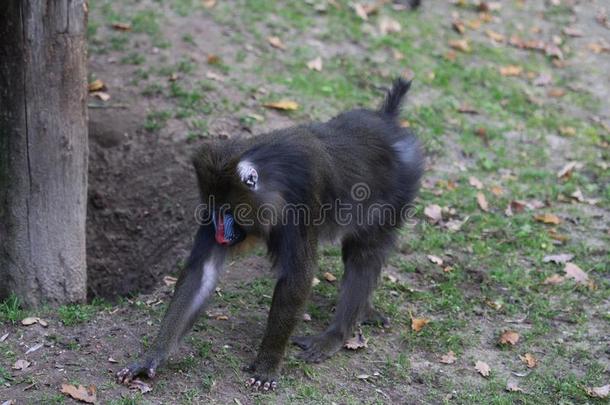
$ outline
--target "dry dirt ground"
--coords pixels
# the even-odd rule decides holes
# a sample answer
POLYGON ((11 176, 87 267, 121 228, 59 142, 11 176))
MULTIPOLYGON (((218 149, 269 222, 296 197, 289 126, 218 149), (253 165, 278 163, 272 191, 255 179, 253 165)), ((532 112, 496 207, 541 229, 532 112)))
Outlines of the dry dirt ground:
MULTIPOLYGON (((14 300, 0 305, 0 403, 74 403, 60 391, 61 384, 95 385, 99 404, 195 403, 414 404, 423 403, 539 404, 606 403, 590 389, 610 384, 609 170, 610 114, 610 3, 599 0, 426 1, 414 12, 401 2, 291 1, 91 0, 89 26, 90 81, 102 80, 109 101, 90 96, 90 148, 88 250, 90 304, 23 311, 14 300), (390 328, 364 327, 368 348, 342 352, 321 365, 307 365, 296 359, 298 348, 289 348, 279 391, 267 394, 253 393, 242 384, 248 376, 240 368, 253 359, 264 327, 274 281, 262 248, 230 262, 213 303, 169 363, 143 394, 114 383, 113 374, 151 342, 173 289, 162 281, 165 275, 176 275, 187 255, 196 226, 193 215, 198 196, 189 157, 204 139, 244 137, 310 120, 327 119, 346 108, 376 106, 394 76, 416 75, 403 118, 424 141, 428 157, 427 172, 412 225, 405 229, 397 252, 389 261, 375 301, 392 320, 390 328), (546 255, 572 254, 570 261, 585 272, 578 281, 564 277, 565 263, 547 262, 546 255), (299 109, 291 112, 264 109, 263 103, 282 99, 298 101, 299 109), (442 208, 442 219, 431 220, 426 213, 434 204, 442 208), (26 316, 39 316, 49 324, 20 325, 26 316), (506 331, 519 338, 515 345, 499 343, 506 331), (485 362, 492 371, 484 377, 474 368, 477 362, 485 362), (306 64, 320 56, 322 71, 311 70, 306 64), (413 319, 429 320, 420 331, 412 330, 413 319), (439 360, 451 350, 456 361, 446 365, 439 360), (21 371, 13 368, 19 359, 31 363, 21 371), (269 44, 272 36, 279 38, 284 49, 269 44)), ((336 284, 323 280, 323 272, 341 275, 340 249, 331 246, 321 249, 319 279, 307 311, 313 319, 299 326, 298 333, 320 332, 328 322, 336 298, 336 284)))

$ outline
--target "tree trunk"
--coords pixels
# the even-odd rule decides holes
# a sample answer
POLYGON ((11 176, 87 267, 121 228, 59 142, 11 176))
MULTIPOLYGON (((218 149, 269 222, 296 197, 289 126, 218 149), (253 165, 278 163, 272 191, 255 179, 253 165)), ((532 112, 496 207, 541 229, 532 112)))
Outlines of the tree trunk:
POLYGON ((86 0, 0 0, 0 299, 13 292, 28 306, 83 301, 86 297, 86 268, 85 235, 88 146, 87 137, 86 31, 87 11, 86 0))

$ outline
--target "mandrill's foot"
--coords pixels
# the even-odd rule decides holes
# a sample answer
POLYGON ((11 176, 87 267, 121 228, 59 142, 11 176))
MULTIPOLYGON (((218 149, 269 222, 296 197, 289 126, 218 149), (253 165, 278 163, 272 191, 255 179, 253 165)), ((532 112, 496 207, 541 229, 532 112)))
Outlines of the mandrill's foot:
POLYGON ((338 335, 325 332, 321 334, 313 336, 292 337, 292 342, 304 350, 298 357, 310 363, 319 363, 329 358, 341 349, 343 345, 343 339, 338 335))
POLYGON ((274 367, 267 366, 257 360, 249 366, 244 368, 244 371, 251 373, 252 377, 246 380, 246 386, 252 388, 257 391, 261 391, 266 392, 275 390, 277 387, 278 371, 273 371, 274 367))
POLYGON ((123 369, 116 373, 117 383, 128 385, 132 380, 138 376, 143 375, 147 376, 149 378, 154 378, 156 374, 156 370, 158 366, 158 362, 153 360, 147 360, 143 361, 140 361, 129 366, 123 369))

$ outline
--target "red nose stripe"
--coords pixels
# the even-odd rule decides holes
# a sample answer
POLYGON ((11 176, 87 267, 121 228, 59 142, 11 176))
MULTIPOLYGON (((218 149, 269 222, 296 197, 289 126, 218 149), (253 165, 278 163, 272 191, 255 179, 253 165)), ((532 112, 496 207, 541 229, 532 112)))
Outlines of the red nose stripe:
POLYGON ((231 242, 226 239, 225 240, 224 222, 224 218, 222 214, 218 213, 216 224, 216 229, 215 238, 217 242, 218 243, 222 245, 227 245, 231 242))

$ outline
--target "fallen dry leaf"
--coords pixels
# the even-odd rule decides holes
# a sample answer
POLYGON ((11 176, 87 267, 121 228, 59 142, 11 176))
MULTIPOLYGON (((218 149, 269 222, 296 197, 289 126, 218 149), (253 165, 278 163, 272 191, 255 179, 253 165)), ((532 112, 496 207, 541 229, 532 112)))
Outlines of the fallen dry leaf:
POLYGON ((0 336, 0 342, 4 342, 8 337, 9 335, 9 333, 5 333, 4 335, 0 336))
POLYGON ((523 356, 519 355, 520 360, 529 368, 535 368, 537 365, 537 360, 533 354, 529 353, 525 353, 523 356))
POLYGON ((305 322, 310 322, 312 319, 311 315, 307 313, 304 313, 302 317, 302 320, 305 322))
POLYGON ((427 255, 428 260, 431 262, 440 266, 443 264, 443 259, 442 259, 439 257, 432 255, 427 255))
POLYGON ((507 382, 506 389, 507 391, 512 392, 524 392, 523 389, 522 389, 519 387, 517 382, 513 380, 508 380, 507 382))
POLYGON ((610 384, 607 385, 599 387, 590 387, 592 388, 586 387, 587 396, 588 395, 594 398, 600 398, 605 399, 606 397, 607 399, 610 394, 610 384))
POLYGON ((566 126, 561 126, 560 125, 559 130, 560 135, 565 136, 571 137, 576 135, 576 130, 574 127, 566 126))
POLYGON ((219 64, 221 62, 221 58, 218 55, 214 54, 208 54, 207 57, 207 63, 213 65, 219 64))
POLYGON ((563 33, 568 36, 575 37, 579 37, 583 36, 583 32, 579 29, 575 27, 564 27, 563 29, 563 33))
POLYGON ((363 336, 361 328, 353 334, 355 335, 349 339, 344 343, 344 347, 350 350, 356 350, 362 348, 366 348, 368 345, 368 339, 367 339, 363 336))
POLYGON ((489 190, 496 196, 500 196, 504 194, 504 191, 502 187, 498 186, 494 186, 489 190))
POLYGON ((112 24, 112 28, 119 31, 123 31, 125 32, 133 30, 131 24, 127 23, 118 22, 112 24))
POLYGON ((483 184, 480 180, 475 177, 471 176, 470 178, 469 176, 469 184, 479 190, 483 189, 483 184))
POLYGON ((499 343, 503 345, 513 345, 513 346, 519 341, 520 337, 519 333, 515 331, 511 330, 507 330, 502 333, 502 334, 499 339, 499 343))
POLYGON ((99 91, 95 91, 97 92, 91 92, 90 95, 99 99, 103 101, 108 101, 111 97, 108 93, 99 91))
POLYGON ((601 200, 599 199, 591 199, 585 198, 579 187, 575 191, 570 194, 570 197, 578 202, 581 202, 586 203, 590 205, 595 205, 601 200))
POLYGON ((570 194, 570 197, 574 199, 579 202, 585 202, 586 200, 580 188, 577 188, 575 191, 570 194))
POLYGON ((267 108, 280 110, 287 111, 297 110, 299 106, 295 101, 287 100, 279 100, 281 101, 266 103, 262 105, 267 108))
POLYGON ((562 167, 557 173, 557 178, 563 179, 565 178, 569 178, 571 175, 574 169, 576 169, 579 165, 579 163, 575 161, 571 161, 562 167))
POLYGON ((113 363, 117 363, 119 362, 115 359, 111 357, 110 356, 107 360, 109 361, 107 362, 113 363))
POLYGON ((602 9, 599 9, 595 17, 596 21, 601 25, 606 28, 610 29, 610 21, 608 17, 607 13, 605 9, 601 8, 602 9))
POLYGON ((223 82, 225 81, 225 77, 221 76, 221 75, 211 71, 207 71, 206 74, 206 78, 217 81, 222 83, 223 82))
POLYGON ((469 43, 467 39, 455 39, 449 41, 449 46, 453 49, 463 52, 467 53, 471 51, 471 49, 469 43))
POLYGON ((455 51, 451 50, 447 51, 444 56, 448 61, 453 62, 457 59, 457 55, 455 51))
POLYGON ((361 19, 365 21, 368 20, 368 15, 365 8, 362 4, 358 3, 353 4, 353 8, 357 16, 361 18, 361 19))
POLYGON ((444 224, 444 227, 453 232, 455 232, 459 231, 464 224, 468 221, 469 217, 470 216, 468 216, 463 219, 464 220, 452 219, 448 221, 444 224))
POLYGON ((501 5, 502 6, 500 2, 490 2, 480 1, 477 7, 479 11, 485 13, 493 11, 497 11, 501 9, 501 5))
POLYGON ((565 264, 564 271, 566 273, 565 277, 571 279, 575 280, 579 284, 588 284, 589 280, 588 276, 580 267, 573 263, 569 262, 565 264))
POLYGON ((441 357, 439 361, 444 364, 452 364, 456 362, 457 358, 455 355, 456 354, 452 351, 450 351, 446 354, 441 356, 441 357))
POLYGON ((487 212, 489 211, 489 206, 485 196, 482 192, 478 192, 476 196, 477 203, 479 207, 482 211, 487 212))
POLYGON ((94 92, 102 90, 106 88, 106 87, 103 81, 99 79, 97 79, 89 83, 88 88, 89 92, 94 92))
POLYGON ((77 387, 73 385, 69 384, 62 384, 61 392, 77 400, 88 403, 96 403, 96 389, 95 385, 90 385, 89 387, 85 387, 81 385, 77 387))
POLYGON ((610 46, 606 45, 607 44, 595 43, 589 43, 587 46, 589 50, 596 54, 599 54, 603 52, 610 52, 610 46))
POLYGON ((152 391, 152 387, 148 384, 139 379, 134 379, 129 383, 128 387, 129 389, 138 391, 143 394, 147 393, 151 391, 152 391))
POLYGON ((559 275, 560 274, 553 274, 545 279, 543 282, 543 284, 548 285, 554 285, 561 284, 565 279, 564 277, 559 275))
POLYGON ((48 327, 48 322, 45 321, 45 320, 38 317, 26 317, 28 318, 24 318, 21 322, 23 326, 29 326, 37 323, 44 327, 48 327))
POLYGON ((565 242, 570 238, 566 235, 565 235, 558 233, 556 229, 552 228, 553 229, 549 229, 548 232, 549 236, 554 240, 563 243, 565 242))
POLYGON ((559 46, 553 43, 545 44, 544 51, 547 56, 561 60, 563 59, 563 53, 559 46))
POLYGON ((546 263, 552 262, 558 264, 562 264, 568 262, 575 257, 571 254, 558 254, 556 255, 548 255, 543 258, 543 262, 546 263))
POLYGON ((452 22, 452 27, 456 32, 460 34, 464 34, 465 30, 465 26, 463 22, 462 21, 458 19, 454 19, 452 22))
POLYGON ((559 88, 551 88, 547 93, 549 97, 555 98, 559 98, 563 97, 566 93, 565 89, 559 88))
POLYGON ((30 366, 32 364, 28 361, 23 359, 19 359, 13 364, 12 368, 15 370, 24 370, 30 366))
POLYGON ((482 361, 476 361, 475 364, 475 368, 482 376, 487 377, 490 375, 490 370, 491 372, 490 366, 486 363, 482 361))
POLYGON ((402 31, 401 30, 401 26, 399 22, 391 18, 384 16, 380 18, 379 25, 379 30, 382 36, 383 35, 387 35, 389 33, 393 33, 402 31))
POLYGON ((485 32, 488 37, 492 40, 496 42, 501 43, 505 41, 505 36, 501 34, 491 30, 486 30, 485 32))
POLYGON ((312 281, 312 287, 314 287, 320 284, 320 280, 316 277, 314 277, 312 281))
POLYGON ((541 214, 534 216, 534 219, 539 222, 541 222, 547 224, 553 224, 557 225, 557 224, 561 223, 561 221, 559 217, 553 214, 547 213, 543 213, 545 214, 541 214))
POLYGON ((552 83, 552 77, 550 74, 546 73, 540 73, 533 82, 534 85, 537 86, 541 87, 546 86, 552 83))
POLYGON ((314 59, 308 62, 307 63, 307 67, 311 70, 318 71, 318 72, 322 71, 323 66, 323 62, 321 57, 319 56, 314 59))
POLYGON ((202 0, 202 4, 205 8, 209 9, 213 8, 216 4, 217 0, 202 0))
POLYGON ((426 325, 430 322, 430 320, 426 318, 413 318, 411 315, 411 329, 416 332, 418 332, 426 325))
POLYGON ((429 219, 432 224, 435 224, 442 220, 442 210, 440 206, 436 204, 431 204, 433 205, 426 206, 424 209, 424 215, 429 219))
POLYGON ((324 279, 329 282, 334 282, 338 279, 333 274, 329 272, 325 272, 323 275, 324 279))
POLYGON ((281 50, 285 50, 286 48, 285 44, 282 41, 279 37, 275 36, 271 36, 267 38, 268 43, 273 47, 281 50))
POLYGON ((519 76, 523 72, 523 68, 521 66, 515 65, 506 65, 508 66, 500 67, 499 71, 502 76, 519 76))

